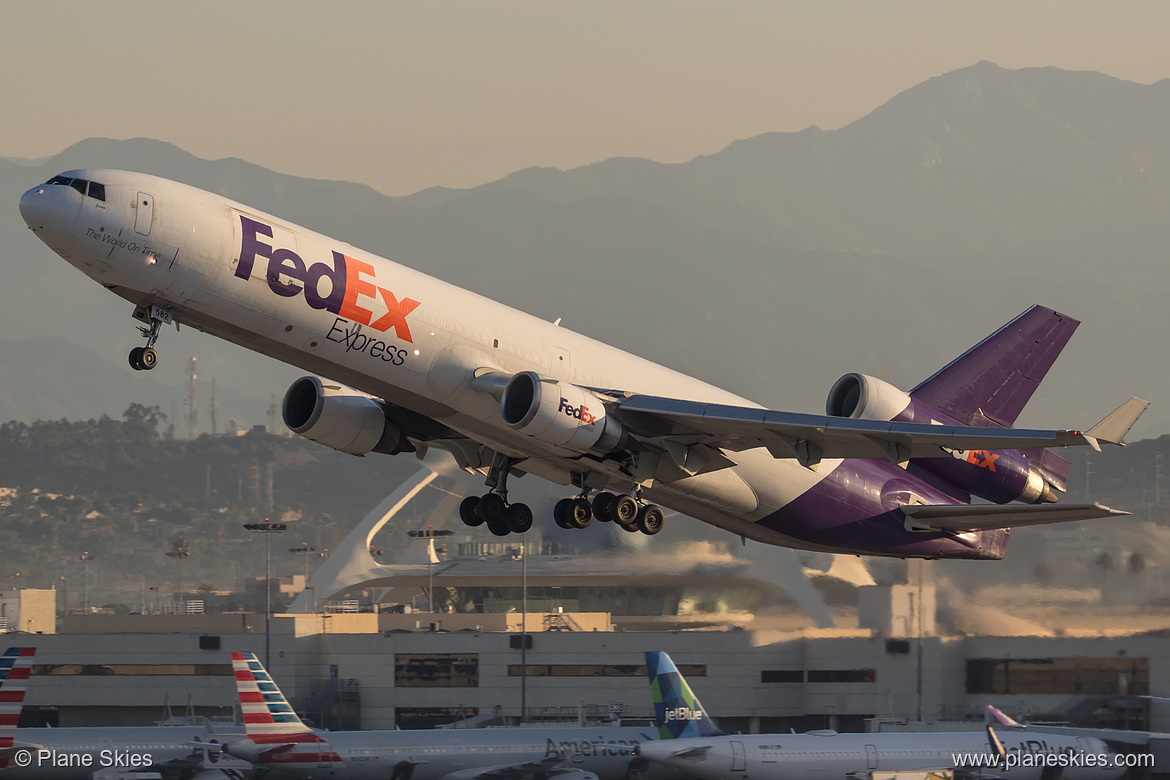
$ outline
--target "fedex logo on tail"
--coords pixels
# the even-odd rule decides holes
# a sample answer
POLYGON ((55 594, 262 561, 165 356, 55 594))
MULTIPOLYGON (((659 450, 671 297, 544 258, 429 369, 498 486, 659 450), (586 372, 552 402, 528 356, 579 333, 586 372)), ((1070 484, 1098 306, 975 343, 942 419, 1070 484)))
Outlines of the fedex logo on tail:
POLYGON ((583 424, 590 425, 597 422, 597 416, 592 414, 587 406, 573 407, 567 399, 561 396, 558 412, 563 412, 568 416, 578 420, 583 424))
POLYGON ((302 294, 310 307, 326 311, 382 332, 393 329, 400 340, 413 343, 407 316, 419 306, 421 302, 408 298, 399 299, 391 290, 375 285, 375 271, 371 265, 336 251, 332 252, 332 265, 320 262, 310 265, 294 251, 267 243, 263 239, 274 239, 272 227, 240 214, 242 235, 239 259, 234 276, 246 280, 250 278, 258 258, 267 260, 266 279, 270 290, 277 295, 290 298, 302 294), (374 309, 380 311, 384 306, 387 312, 378 317, 374 317, 374 309))

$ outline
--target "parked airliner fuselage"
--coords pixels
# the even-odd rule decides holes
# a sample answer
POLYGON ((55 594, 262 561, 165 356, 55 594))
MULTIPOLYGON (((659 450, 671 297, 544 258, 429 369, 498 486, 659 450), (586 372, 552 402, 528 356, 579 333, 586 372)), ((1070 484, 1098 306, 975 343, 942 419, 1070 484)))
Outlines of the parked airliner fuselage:
MULTIPOLYGON (((344 384, 393 405, 401 416, 379 442, 365 442, 360 451, 398 452, 420 446, 445 446, 465 467, 486 469, 501 455, 513 467, 565 485, 638 494, 747 538, 790 547, 903 556, 1002 558, 1007 530, 961 533, 909 531, 896 508, 908 494, 925 504, 964 504, 964 499, 886 460, 824 459, 813 470, 760 448, 723 452, 731 466, 666 480, 654 479, 659 457, 647 451, 636 464, 618 455, 621 424, 607 426, 598 388, 747 407, 759 407, 728 392, 424 274, 214 194, 162 178, 114 170, 76 170, 26 192, 19 205, 26 222, 47 245, 89 277, 137 306, 139 319, 156 325, 171 319, 344 384), (546 434, 508 424, 502 417, 500 377, 534 376, 527 390, 540 389, 540 377, 556 380, 541 417, 555 429, 562 417, 598 432, 599 443, 571 440, 582 428, 546 434)), ((130 359, 135 368, 151 367, 156 357, 139 350, 130 359)))

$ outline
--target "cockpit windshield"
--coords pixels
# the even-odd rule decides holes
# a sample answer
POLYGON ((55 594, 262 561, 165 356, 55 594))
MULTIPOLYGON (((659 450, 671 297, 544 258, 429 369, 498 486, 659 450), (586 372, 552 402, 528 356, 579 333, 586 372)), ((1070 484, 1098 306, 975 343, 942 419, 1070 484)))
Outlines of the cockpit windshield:
POLYGON ((69 186, 75 189, 82 194, 100 201, 105 201, 105 195, 104 184, 91 181, 63 176, 58 175, 50 179, 46 184, 49 185, 58 185, 69 186))

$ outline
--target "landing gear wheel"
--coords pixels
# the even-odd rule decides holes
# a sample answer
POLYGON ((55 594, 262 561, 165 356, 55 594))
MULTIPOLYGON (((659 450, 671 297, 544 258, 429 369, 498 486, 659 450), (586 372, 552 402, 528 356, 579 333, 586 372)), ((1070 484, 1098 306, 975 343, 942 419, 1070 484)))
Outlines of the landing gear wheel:
POLYGON ((657 505, 651 504, 643 506, 638 512, 636 520, 636 527, 644 534, 652 536, 662 530, 664 523, 664 516, 662 511, 657 505))
POLYGON ((632 526, 636 522, 639 509, 638 501, 627 495, 623 495, 616 498, 611 513, 614 521, 623 526, 632 526))
POLYGON ((512 531, 509 527, 507 519, 502 516, 487 518, 486 523, 488 528, 491 533, 496 536, 507 536, 512 531))
POLYGON ((601 522, 609 522, 613 520, 613 509, 617 496, 612 493, 606 492, 600 492, 594 498, 592 504, 593 514, 596 519, 601 522))
POLYGON ((478 509, 481 499, 477 496, 468 496, 459 504, 459 515, 461 520, 466 526, 473 527, 478 527, 484 523, 484 518, 479 514, 478 509))
POLYGON ((559 527, 566 529, 574 529, 571 520, 574 499, 569 498, 565 498, 558 501, 554 506, 554 520, 559 527))
POLYGON ((511 505, 507 508, 506 515, 506 523, 510 531, 514 533, 525 533, 533 526, 533 514, 530 508, 526 504, 520 503, 516 503, 511 505))
POLYGON ((157 365, 158 359, 157 353, 153 347, 146 347, 142 349, 139 361, 142 369, 147 370, 151 370, 157 365))
POLYGON ((142 363, 142 354, 144 351, 144 347, 135 347, 129 352, 128 359, 129 365, 136 371, 144 370, 144 367, 142 363))
MULTIPOLYGON (((499 495, 495 493, 488 493, 480 498, 478 506, 478 514, 488 523, 490 528, 493 520, 503 520, 507 507, 504 499, 499 495)), ((491 530, 495 533, 494 529, 491 530)))
POLYGON ((581 529, 588 527, 591 523, 593 518, 592 506, 588 500, 584 498, 572 499, 572 506, 567 518, 570 523, 572 528, 581 529))

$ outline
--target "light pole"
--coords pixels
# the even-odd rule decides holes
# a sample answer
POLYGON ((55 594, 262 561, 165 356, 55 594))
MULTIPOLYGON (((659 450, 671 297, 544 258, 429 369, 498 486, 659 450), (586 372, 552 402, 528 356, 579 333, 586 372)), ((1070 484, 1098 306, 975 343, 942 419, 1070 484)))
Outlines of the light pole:
POLYGON ((185 614, 184 604, 182 576, 182 567, 183 559, 189 557, 189 553, 182 545, 176 545, 174 549, 165 553, 167 557, 178 560, 178 614, 185 614))
POLYGON ((435 614, 433 596, 433 558, 438 556, 433 555, 433 539, 451 536, 456 532, 445 529, 434 529, 429 527, 421 530, 407 532, 410 537, 428 539, 427 561, 428 567, 428 586, 427 593, 429 613, 435 614))
POLYGON ((88 563, 94 556, 86 550, 78 557, 83 563, 83 614, 88 614, 89 609, 88 594, 88 563))
POLYGON ((297 547, 288 548, 289 552, 295 554, 301 554, 304 564, 303 582, 302 586, 304 590, 309 590, 308 583, 308 563, 310 554, 316 552, 316 547, 309 546, 307 542, 302 541, 301 545, 297 547))
POLYGON ((270 661, 270 626, 271 604, 270 573, 270 536, 275 533, 280 533, 287 529, 287 524, 270 522, 266 517, 265 522, 244 524, 244 528, 253 532, 263 534, 265 539, 265 578, 264 582, 265 602, 265 668, 271 670, 270 661))

